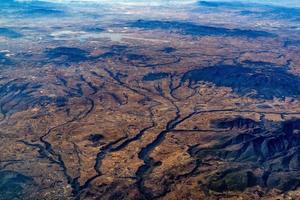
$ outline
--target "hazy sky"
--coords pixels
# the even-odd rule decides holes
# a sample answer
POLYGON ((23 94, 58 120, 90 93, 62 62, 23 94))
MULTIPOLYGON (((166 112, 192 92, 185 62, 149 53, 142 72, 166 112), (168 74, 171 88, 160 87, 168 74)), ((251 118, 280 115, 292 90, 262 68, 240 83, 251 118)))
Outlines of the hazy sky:
POLYGON ((157 4, 157 5, 164 4, 183 4, 194 3, 198 1, 196 0, 15 0, 20 2, 37 1, 45 1, 58 3, 62 3, 79 2, 87 2, 104 3, 108 3, 113 4, 117 3, 126 4, 137 4, 135 5, 144 4, 152 4, 150 5, 157 4))
MULTIPOLYGON (((14 0, 17 1, 24 1, 22 2, 31 1, 46 1, 58 3, 82 2, 92 2, 110 4, 114 4, 119 3, 119 4, 140 5, 154 5, 175 4, 185 4, 194 3, 200 0, 14 0)), ((300 7, 300 0, 203 0, 206 1, 211 1, 232 2, 236 2, 255 3, 268 4, 284 6, 291 7, 300 7)))
POLYGON ((268 4, 272 4, 284 6, 296 6, 300 7, 300 0, 204 0, 207 1, 221 1, 226 2, 224 1, 229 2, 239 2, 237 1, 244 2, 255 3, 268 4))

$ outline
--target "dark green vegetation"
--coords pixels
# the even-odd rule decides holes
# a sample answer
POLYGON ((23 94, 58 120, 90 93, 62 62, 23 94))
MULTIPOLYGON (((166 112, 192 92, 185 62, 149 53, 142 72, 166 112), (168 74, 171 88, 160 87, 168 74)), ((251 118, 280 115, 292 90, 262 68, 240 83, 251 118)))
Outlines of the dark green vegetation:
POLYGON ((165 78, 169 76, 169 75, 170 74, 161 72, 159 73, 150 73, 144 76, 143 79, 145 81, 152 81, 161 79, 165 78))
POLYGON ((0 199, 22 199, 23 191, 24 188, 29 187, 29 186, 34 184, 33 180, 32 178, 13 171, 0 171, 0 199))
POLYGON ((104 139, 104 136, 100 134, 91 134, 88 139, 90 141, 94 142, 94 143, 98 142, 103 139, 104 139))
POLYGON ((48 58, 52 60, 62 64, 67 63, 75 63, 85 61, 89 59, 89 53, 86 51, 79 48, 69 47, 58 47, 56 48, 50 49, 46 51, 45 52, 48 58))
POLYGON ((299 97, 300 93, 300 81, 299 77, 288 72, 282 67, 278 67, 274 66, 272 67, 264 66, 255 68, 251 67, 237 66, 219 65, 217 66, 207 67, 205 68, 192 70, 184 74, 182 78, 182 82, 189 81, 190 86, 191 85, 200 81, 206 81, 214 83, 218 86, 222 86, 231 87, 233 91, 241 95, 249 95, 256 98, 271 99, 275 97, 279 98, 290 97, 299 97))
POLYGON ((149 30, 154 29, 173 30, 177 31, 177 32, 185 35, 202 36, 215 36, 238 37, 247 37, 251 38, 264 37, 274 37, 275 35, 271 33, 263 31, 250 30, 236 29, 228 29, 228 28, 208 26, 200 25, 188 22, 172 21, 145 20, 139 20, 128 24, 130 25, 128 26, 149 30))

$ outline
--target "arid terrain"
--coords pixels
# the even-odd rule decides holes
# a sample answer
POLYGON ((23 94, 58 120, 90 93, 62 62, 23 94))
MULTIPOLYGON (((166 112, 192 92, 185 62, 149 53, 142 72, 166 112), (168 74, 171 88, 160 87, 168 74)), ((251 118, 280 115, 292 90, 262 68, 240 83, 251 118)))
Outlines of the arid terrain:
POLYGON ((206 1, 183 3, 153 4, 141 3, 121 3, 114 5, 107 3, 55 3, 36 1, 21 1, 5 0, 0 2, 0 69, 0 200, 22 199, 27 200, 103 200, 165 200, 266 199, 300 199, 300 8, 271 4, 216 2, 206 1))

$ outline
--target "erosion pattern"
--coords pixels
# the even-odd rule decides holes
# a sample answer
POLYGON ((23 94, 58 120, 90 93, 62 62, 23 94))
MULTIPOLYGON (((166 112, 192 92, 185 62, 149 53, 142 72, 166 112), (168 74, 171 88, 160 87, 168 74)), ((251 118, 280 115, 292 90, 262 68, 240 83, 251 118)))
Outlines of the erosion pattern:
POLYGON ((0 32, 0 200, 25 199, 59 200, 63 199, 78 200, 102 199, 107 200, 200 199, 300 199, 300 59, 299 32, 292 25, 298 18, 288 12, 300 13, 298 9, 252 5, 247 6, 243 3, 207 2, 202 1, 193 6, 181 7, 174 14, 174 8, 156 8, 149 11, 142 6, 137 14, 128 6, 128 14, 120 13, 120 19, 111 18, 111 12, 119 12, 109 7, 92 5, 86 9, 76 5, 71 9, 60 4, 4 1, 2 10, 7 18, 0 32), (233 23, 236 15, 245 21, 243 25, 233 23), (170 16, 163 17, 159 9, 167 9, 170 16), (275 21, 278 27, 268 27, 275 21), (262 19, 263 12, 271 14, 262 19), (221 19, 225 20, 218 23, 210 23, 221 19), (148 20, 149 12, 154 17, 148 20), (253 21, 246 20, 250 16, 253 21))

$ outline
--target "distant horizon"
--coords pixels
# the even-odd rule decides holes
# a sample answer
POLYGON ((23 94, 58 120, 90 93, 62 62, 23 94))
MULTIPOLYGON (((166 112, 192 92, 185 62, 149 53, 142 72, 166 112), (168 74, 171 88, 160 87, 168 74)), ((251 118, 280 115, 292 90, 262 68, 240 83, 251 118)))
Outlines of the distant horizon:
MULTIPOLYGON (((152 1, 144 0, 15 0, 13 1, 24 2, 29 2, 40 1, 58 3, 99 3, 112 4, 117 3, 131 5, 143 5, 147 4, 152 5, 173 4, 190 4, 198 2, 202 0, 150 0, 152 1)), ((267 0, 263 1, 257 0, 239 0, 234 2, 255 3, 257 3, 267 5, 269 4, 272 5, 291 7, 300 7, 300 1, 296 0, 283 1, 279 0, 267 0)), ((233 2, 230 0, 203 0, 203 1, 212 2, 233 2)))

